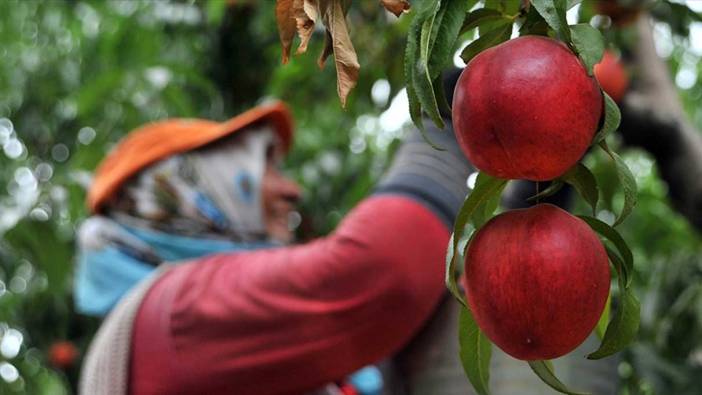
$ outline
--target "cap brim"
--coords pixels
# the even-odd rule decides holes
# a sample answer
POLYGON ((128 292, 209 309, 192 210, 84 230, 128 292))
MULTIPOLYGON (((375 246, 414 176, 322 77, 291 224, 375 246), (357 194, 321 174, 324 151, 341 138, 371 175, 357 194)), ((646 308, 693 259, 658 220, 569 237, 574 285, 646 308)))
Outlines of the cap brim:
POLYGON ((198 148, 247 128, 259 122, 270 122, 283 145, 284 152, 288 151, 292 145, 293 129, 292 117, 285 103, 277 101, 259 106, 221 123, 204 120, 190 119, 171 119, 150 124, 129 133, 101 163, 96 170, 93 182, 88 192, 87 204, 91 213, 98 213, 103 205, 118 191, 122 184, 142 170, 152 164, 173 155, 198 148))

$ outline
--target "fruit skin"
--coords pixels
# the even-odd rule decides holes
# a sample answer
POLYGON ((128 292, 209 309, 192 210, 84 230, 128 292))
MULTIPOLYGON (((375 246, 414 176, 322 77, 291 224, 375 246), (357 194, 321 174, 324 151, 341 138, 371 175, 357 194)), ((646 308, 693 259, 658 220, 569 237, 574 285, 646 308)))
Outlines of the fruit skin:
POLYGON ((523 360, 549 360, 569 353, 585 340, 597 324, 605 305, 610 290, 610 274, 607 255, 598 237, 583 221, 550 204, 541 204, 530 208, 509 211, 495 217, 481 228, 470 243, 466 256, 465 282, 468 302, 478 325, 490 340, 511 356, 523 360))
POLYGON ((79 355, 79 352, 76 346, 70 341, 59 341, 52 344, 49 350, 48 355, 49 361, 51 365, 59 369, 63 369, 64 370, 70 368, 75 362, 79 355))
POLYGON ((602 95, 594 78, 588 76, 583 64, 564 44, 549 38, 538 36, 526 36, 516 38, 484 51, 471 60, 460 76, 455 89, 452 111, 453 124, 457 139, 464 153, 478 169, 498 178, 543 181, 559 177, 577 162, 587 150, 597 129, 602 109, 602 95))
POLYGON ((616 55, 610 51, 605 51, 601 62, 594 66, 594 73, 597 80, 604 91, 616 102, 620 102, 625 94, 629 84, 629 79, 626 71, 623 65, 616 55))

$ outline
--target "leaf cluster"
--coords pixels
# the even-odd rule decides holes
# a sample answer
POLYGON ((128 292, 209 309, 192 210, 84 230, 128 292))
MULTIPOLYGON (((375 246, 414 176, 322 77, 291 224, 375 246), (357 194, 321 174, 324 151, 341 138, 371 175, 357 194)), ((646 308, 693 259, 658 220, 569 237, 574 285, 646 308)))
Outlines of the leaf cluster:
MULTIPOLYGON (((337 91, 342 107, 346 106, 347 98, 352 89, 356 86, 359 76, 360 65, 349 32, 346 16, 352 4, 351 0, 277 0, 275 9, 278 28, 282 49, 282 64, 288 63, 293 40, 296 35, 300 37, 300 43, 296 51, 298 55, 306 52, 317 22, 320 19, 325 29, 325 43, 318 60, 319 67, 323 68, 328 57, 333 54, 337 75, 337 91)), ((384 8, 397 16, 409 10, 410 4, 408 0, 380 0, 384 8)))
MULTIPOLYGON (((478 38, 469 43, 460 54, 469 68, 471 60, 482 52, 509 39, 515 23, 519 23, 519 35, 532 34, 546 35, 563 41, 581 60, 588 73, 592 75, 594 65, 601 60, 604 49, 603 37, 599 31, 588 24, 567 25, 566 10, 578 2, 561 0, 532 0, 515 7, 514 2, 486 1, 485 6, 466 13, 457 35, 446 38, 437 36, 437 39, 447 39, 454 43, 461 34, 477 29, 478 38)), ((464 306, 461 322, 461 357, 469 380, 480 394, 488 394, 490 342, 484 337, 472 318, 462 293, 456 283, 458 247, 469 223, 477 231, 497 208, 485 202, 497 201, 507 181, 491 178, 481 173, 475 188, 469 195, 460 210, 454 226, 454 232, 447 253, 446 286, 464 306), (481 350, 477 354, 468 350, 481 350)), ((605 239, 606 250, 618 276, 620 302, 610 322, 608 307, 599 324, 603 344, 587 358, 598 359, 619 352, 635 338, 639 323, 639 303, 630 288, 633 269, 633 256, 625 241, 613 227, 593 217, 581 216, 583 220, 605 239)), ((418 81, 416 72, 426 69, 407 65, 425 65, 432 55, 431 46, 428 51, 421 51, 426 32, 434 31, 433 21, 441 9, 441 2, 428 2, 433 6, 434 16, 429 8, 418 14, 411 24, 415 29, 408 38, 405 77, 414 94, 410 96, 410 107, 415 123, 421 128, 421 111, 425 110, 438 126, 444 126, 437 118, 438 109, 431 78, 418 81), (417 54, 415 47, 421 48, 417 54)), ((636 202, 636 182, 625 162, 607 146, 606 137, 619 126, 621 116, 617 104, 603 91, 604 100, 602 126, 593 139, 593 144, 603 149, 614 162, 617 174, 624 191, 625 203, 614 225, 620 224, 631 212, 636 202)), ((580 163, 552 182, 549 188, 531 198, 536 200, 555 193, 565 184, 571 184, 591 207, 593 214, 597 213, 599 194, 596 178, 587 167, 580 163)), ((548 361, 530 361, 531 369, 548 385, 561 393, 578 394, 559 381, 548 361)))

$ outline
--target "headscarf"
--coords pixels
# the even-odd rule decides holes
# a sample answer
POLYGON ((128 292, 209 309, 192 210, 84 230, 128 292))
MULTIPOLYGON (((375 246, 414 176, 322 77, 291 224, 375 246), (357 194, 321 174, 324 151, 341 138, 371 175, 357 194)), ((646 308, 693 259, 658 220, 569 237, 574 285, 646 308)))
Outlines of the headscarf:
POLYGON ((202 148, 169 157, 145 169, 121 187, 120 192, 108 206, 105 215, 98 215, 88 218, 81 226, 78 233, 78 265, 75 296, 77 310, 87 314, 102 316, 106 314, 128 290, 151 273, 162 262, 171 263, 195 258, 214 253, 267 248, 277 245, 266 236, 261 193, 268 152, 277 144, 275 134, 268 126, 260 126, 214 142, 202 148))
POLYGON ((258 128, 241 133, 197 150, 170 157, 144 170, 123 188, 124 193, 118 197, 110 212, 112 217, 144 227, 179 235, 216 238, 224 238, 235 241, 259 241, 266 238, 261 195, 261 186, 265 170, 267 150, 274 145, 274 133, 266 128, 258 128))

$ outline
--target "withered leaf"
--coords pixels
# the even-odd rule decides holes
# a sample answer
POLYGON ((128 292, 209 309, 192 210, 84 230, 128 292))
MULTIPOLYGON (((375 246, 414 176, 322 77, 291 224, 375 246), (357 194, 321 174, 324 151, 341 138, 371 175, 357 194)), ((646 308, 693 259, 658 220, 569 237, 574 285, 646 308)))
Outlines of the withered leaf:
POLYGON ((301 41, 296 52, 298 54, 306 52, 309 41, 314 31, 315 24, 318 18, 318 7, 317 0, 293 0, 294 18, 296 22, 297 33, 301 41))
POLYGON ((385 7, 385 9, 392 13, 398 17, 403 13, 408 12, 411 6, 409 0, 380 0, 381 4, 385 7))
POLYGON ((278 27, 279 35, 282 47, 282 63, 286 64, 289 60, 292 41, 296 33, 296 21, 293 14, 293 0, 276 0, 276 19, 278 27))
POLYGON ((327 59, 333 52, 333 41, 330 33, 327 29, 325 36, 325 42, 323 50, 318 59, 318 65, 321 70, 323 68, 327 59))
MULTIPOLYGON (((357 56, 349 35, 345 15, 350 4, 350 0, 319 0, 319 7, 322 17, 323 22, 331 38, 331 45, 335 60, 337 79, 337 92, 343 108, 345 106, 348 95, 356 84, 358 79, 360 66, 357 59, 357 56)), ((325 45, 325 51, 320 59, 321 64, 323 64, 327 50, 325 45)))

